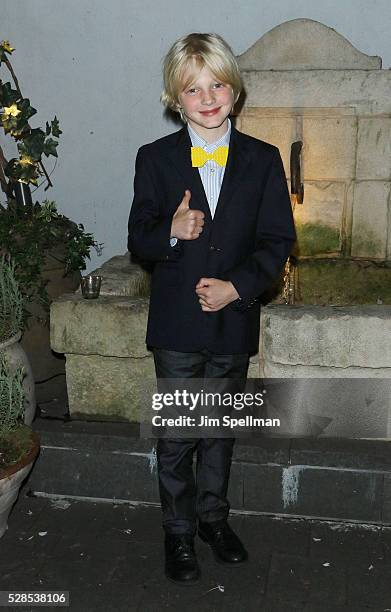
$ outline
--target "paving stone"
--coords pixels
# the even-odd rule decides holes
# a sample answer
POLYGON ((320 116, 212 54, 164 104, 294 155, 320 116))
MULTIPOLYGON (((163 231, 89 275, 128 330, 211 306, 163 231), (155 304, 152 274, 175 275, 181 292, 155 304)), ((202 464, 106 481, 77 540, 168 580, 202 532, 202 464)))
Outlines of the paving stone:
POLYGON ((388 441, 378 440, 348 439, 342 438, 315 438, 296 438, 291 441, 290 459, 293 464, 299 464, 343 468, 350 468, 387 471, 391 470, 391 457, 389 443, 388 441))
POLYGON ((60 538, 59 534, 41 532, 41 535, 35 531, 30 535, 9 529, 2 538, 0 544, 1 551, 0 564, 0 590, 28 590, 33 587, 39 589, 42 569, 43 565, 48 561, 52 563, 60 538))
POLYGON ((273 593, 273 598, 282 602, 294 601, 297 604, 303 605, 308 600, 310 588, 310 569, 307 559, 293 554, 273 553, 270 570, 267 590, 269 597, 271 592, 273 593))
POLYGON ((72 588, 70 595, 70 612, 135 612, 139 609, 138 605, 143 593, 143 589, 137 589, 134 585, 129 583, 128 585, 123 585, 119 588, 117 584, 103 584, 96 586, 91 586, 85 585, 81 587, 72 588))
POLYGON ((385 556, 386 563, 391 564, 391 527, 382 527, 381 532, 381 536, 380 536, 382 544, 384 556, 385 556))
POLYGON ((268 588, 272 591, 275 598, 304 604, 308 601, 322 601, 326 596, 331 605, 344 605, 346 598, 346 579, 344 569, 323 566, 320 562, 311 562, 310 559, 291 554, 273 553, 269 575, 268 588))
MULTIPOLYGON (((44 499, 46 505, 37 518, 34 525, 35 530, 44 531, 48 531, 48 533, 59 533, 61 536, 71 532, 75 537, 85 534, 87 530, 91 538, 96 537, 101 537, 104 533, 103 525, 108 512, 110 511, 109 505, 105 503, 87 503, 80 501, 61 499, 55 499, 35 498, 35 500, 40 500, 44 499)), ((34 498, 32 498, 31 507, 34 508, 34 498)))
POLYGON ((58 552, 53 559, 46 561, 41 568, 40 573, 43 589, 48 589, 51 585, 56 584, 58 589, 66 589, 74 586, 108 584, 112 582, 119 562, 126 557, 128 546, 126 542, 113 541, 108 538, 101 538, 91 537, 88 532, 84 537, 78 534, 72 535, 70 530, 67 535, 62 536, 57 545, 58 552))
POLYGON ((243 508, 243 501, 244 497, 243 488, 243 471, 242 464, 234 461, 232 461, 228 489, 228 498, 230 502, 231 507, 239 510, 243 508))
POLYGON ((385 562, 385 556, 381 539, 382 534, 380 526, 329 522, 312 522, 311 526, 310 549, 310 557, 324 563, 328 562, 333 565, 341 567, 354 565, 359 566, 365 569, 371 565, 376 566, 385 562))
POLYGON ((39 459, 36 463, 30 481, 30 485, 33 491, 41 491, 59 495, 63 495, 148 501, 157 502, 159 499, 156 472, 146 453, 136 454, 117 452, 108 453, 90 452, 69 448, 62 448, 42 447, 39 459))
POLYGON ((254 570, 247 564, 233 568, 220 567, 214 562, 205 560, 198 553, 202 573, 200 582, 191 588, 186 589, 182 586, 170 583, 165 579, 162 570, 158 576, 158 581, 153 584, 149 583, 145 588, 145 594, 140 603, 139 611, 168 609, 177 610, 185 609, 207 611, 242 610, 259 611, 262 607, 265 600, 263 593, 265 581, 261 573, 254 570))
POLYGON ((348 580, 347 584, 348 592, 348 603, 353 607, 356 603, 362 605, 366 605, 373 608, 383 610, 391 607, 391 567, 375 567, 371 569, 362 570, 360 573, 352 569, 348 569, 348 580))
POLYGON ((30 536, 40 514, 44 509, 47 504, 47 500, 42 498, 34 498, 26 495, 24 489, 20 489, 19 496, 17 502, 11 511, 8 521, 8 532, 17 532, 20 537, 27 535, 30 536))
POLYGON ((248 515, 240 515, 235 517, 239 532, 249 547, 253 546, 259 551, 266 551, 287 552, 294 550, 298 555, 307 556, 309 550, 310 522, 304 519, 295 519, 286 517, 264 516, 255 516, 248 520, 248 515))
POLYGON ((263 436, 252 436, 254 437, 244 438, 236 441, 234 449, 234 461, 240 461, 250 463, 265 463, 288 464, 291 440, 287 439, 274 438, 270 438, 263 436))
POLYGON ((129 543, 138 542, 145 542, 146 532, 148 535, 148 542, 160 546, 163 538, 163 530, 161 522, 161 512, 160 508, 152 507, 145 505, 139 505, 117 504, 108 504, 108 511, 103 526, 103 532, 105 536, 114 539, 124 540, 129 543))
POLYGON ((353 517, 364 522, 373 522, 381 520, 381 503, 383 491, 383 477, 382 473, 347 470, 340 470, 291 465, 283 471, 283 498, 286 504, 285 511, 300 515, 316 517, 349 519, 353 517))
POLYGON ((34 422, 34 428, 39 434, 42 446, 75 448, 79 450, 104 451, 124 451, 136 453, 150 453, 155 443, 155 440, 140 438, 140 424, 123 422, 100 422, 80 420, 60 420, 48 418, 37 418, 34 422))
POLYGON ((371 612, 371 610, 378 610, 378 608, 370 608, 366 606, 361 606, 355 604, 353 608, 349 605, 343 605, 341 606, 334 604, 330 608, 330 604, 326 602, 324 603, 314 603, 310 602, 305 605, 302 609, 303 612, 371 612))
POLYGON ((391 473, 389 472, 384 474, 384 485, 383 499, 382 518, 385 523, 391 523, 391 473))
POLYGON ((248 510, 253 510, 265 512, 284 512, 281 492, 282 470, 282 466, 269 466, 248 464, 244 464, 243 472, 244 484, 244 507, 248 510), (267 481, 267 487, 264 485, 267 481))

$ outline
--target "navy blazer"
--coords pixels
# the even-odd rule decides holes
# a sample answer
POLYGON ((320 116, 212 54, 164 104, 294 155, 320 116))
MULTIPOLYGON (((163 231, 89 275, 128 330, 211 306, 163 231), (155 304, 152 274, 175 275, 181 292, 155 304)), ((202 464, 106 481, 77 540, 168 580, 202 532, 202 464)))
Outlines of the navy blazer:
POLYGON ((191 141, 186 127, 177 132, 141 147, 137 154, 133 201, 129 219, 128 249, 142 259, 155 262, 152 274, 149 316, 146 341, 149 346, 185 352, 194 352, 206 348, 215 353, 222 354, 252 353, 258 351, 260 310, 259 296, 267 290, 279 276, 295 240, 295 233, 290 199, 281 157, 276 147, 239 132, 232 126, 228 158, 215 215, 212 219, 198 169, 192 167, 190 151, 191 141), (191 190, 190 207, 205 212, 204 229, 197 240, 179 240, 175 247, 170 247, 170 234, 172 218, 184 195, 185 189, 191 190), (203 312, 194 289, 201 277, 211 277, 231 281, 242 299, 216 312, 203 312))

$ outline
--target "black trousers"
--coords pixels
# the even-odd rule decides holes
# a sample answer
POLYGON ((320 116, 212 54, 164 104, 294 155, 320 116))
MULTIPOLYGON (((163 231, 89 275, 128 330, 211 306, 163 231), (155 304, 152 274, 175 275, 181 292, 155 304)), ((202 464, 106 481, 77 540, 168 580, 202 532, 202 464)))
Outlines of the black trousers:
MULTIPOLYGON (((166 532, 174 534, 195 534, 197 517, 205 523, 227 518, 230 506, 227 497, 228 484, 235 438, 159 438, 157 444, 157 459, 160 497, 163 517, 163 527, 166 532), (196 479, 193 472, 193 454, 197 451, 196 479)), ((207 350, 194 353, 185 353, 155 348, 153 351, 157 378, 229 378, 246 379, 249 360, 249 354, 223 355, 214 354, 207 350)))

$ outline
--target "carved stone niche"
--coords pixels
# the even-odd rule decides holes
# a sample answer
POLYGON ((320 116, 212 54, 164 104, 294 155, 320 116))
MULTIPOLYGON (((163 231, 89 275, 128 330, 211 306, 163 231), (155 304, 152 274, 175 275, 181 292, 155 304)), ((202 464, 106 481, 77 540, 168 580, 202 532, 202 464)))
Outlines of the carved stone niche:
POLYGON ((245 93, 244 104, 238 113, 236 125, 242 131, 279 147, 288 179, 290 175, 290 159, 291 143, 302 140, 301 169, 305 192, 303 204, 294 204, 294 213, 298 236, 299 282, 303 303, 342 304, 375 302, 379 298, 385 303, 391 303, 391 286, 389 266, 391 259, 391 228, 389 210, 391 186, 391 71, 381 69, 381 58, 363 54, 333 29, 310 19, 298 19, 281 24, 265 34, 247 51, 237 58, 244 77, 245 93))

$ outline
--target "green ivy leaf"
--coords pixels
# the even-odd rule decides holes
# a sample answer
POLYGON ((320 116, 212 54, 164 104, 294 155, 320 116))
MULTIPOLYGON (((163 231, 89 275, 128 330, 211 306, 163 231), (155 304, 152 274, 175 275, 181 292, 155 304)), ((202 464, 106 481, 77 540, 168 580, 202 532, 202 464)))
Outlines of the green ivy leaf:
POLYGON ((54 140, 51 138, 47 138, 45 141, 43 149, 43 152, 47 158, 51 155, 57 157, 58 155, 56 149, 57 145, 58 147, 58 142, 54 140))
POLYGON ((44 153, 45 139, 45 133, 39 128, 31 130, 29 135, 23 138, 23 139, 18 145, 18 150, 21 155, 26 155, 30 157, 36 161, 40 161, 43 151, 44 153))
POLYGON ((63 133, 61 129, 59 127, 59 122, 56 116, 55 116, 54 120, 51 123, 51 127, 52 135, 57 138, 63 133))
POLYGON ((12 134, 17 132, 18 121, 17 117, 10 116, 6 117, 3 115, 0 116, 0 121, 3 127, 5 134, 10 133, 12 134))
POLYGON ((3 107, 10 106, 17 101, 20 97, 19 93, 15 90, 14 90, 9 82, 4 83, 0 84, 0 105, 3 107))
POLYGON ((18 109, 21 111, 16 118, 17 122, 16 128, 13 130, 12 135, 17 136, 21 136, 25 133, 30 131, 30 128, 28 122, 31 117, 38 112, 30 105, 30 101, 27 99, 21 99, 18 103, 18 109))
POLYGON ((10 160, 4 169, 4 172, 7 177, 29 184, 37 185, 39 173, 37 167, 34 165, 22 165, 18 159, 15 158, 10 160))

